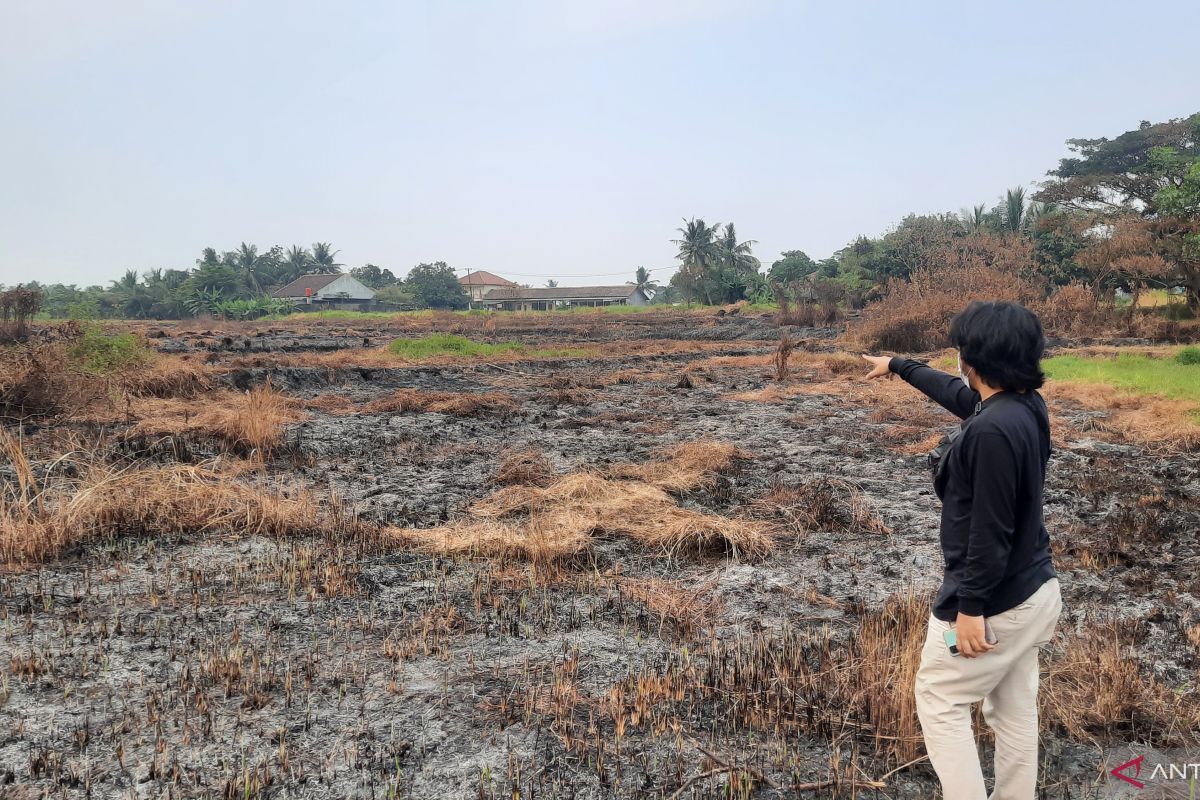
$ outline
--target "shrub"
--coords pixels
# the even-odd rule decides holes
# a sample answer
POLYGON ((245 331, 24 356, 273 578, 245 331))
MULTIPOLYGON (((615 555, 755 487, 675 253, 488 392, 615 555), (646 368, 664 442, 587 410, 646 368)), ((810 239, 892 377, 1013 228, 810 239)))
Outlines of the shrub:
POLYGON ((106 333, 99 324, 90 324, 84 327, 82 335, 70 346, 69 355, 80 367, 84 372, 100 375, 113 373, 144 364, 150 360, 150 352, 140 337, 128 332, 116 333, 106 333))
POLYGON ((883 299, 866 307, 861 321, 850 334, 860 345, 872 350, 911 352, 924 352, 949 347, 948 334, 950 320, 972 300, 1009 300, 1030 304, 1041 296, 1039 288, 1016 274, 980 264, 970 264, 966 266, 948 266, 914 271, 909 280, 893 279, 887 285, 883 299))
POLYGON ((1049 334, 1067 337, 1074 337, 1095 333, 1106 326, 1108 317, 1091 288, 1079 282, 1073 282, 1062 287, 1045 299, 1035 304, 1032 309, 1037 313, 1042 322, 1044 330, 1049 334))
POLYGON ((1178 363, 1186 365, 1200 365, 1200 347, 1194 346, 1188 346, 1183 348, 1176 354, 1175 359, 1178 363))
POLYGON ((23 341, 28 336, 28 320, 37 313, 41 307, 43 296, 39 289, 27 289, 19 286, 0 293, 0 339, 11 341, 23 341))

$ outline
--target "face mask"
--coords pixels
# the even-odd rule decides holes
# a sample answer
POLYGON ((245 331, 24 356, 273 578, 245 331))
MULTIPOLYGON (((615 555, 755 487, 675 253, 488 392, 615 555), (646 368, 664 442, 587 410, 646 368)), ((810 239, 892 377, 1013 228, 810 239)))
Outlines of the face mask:
POLYGON ((958 370, 959 376, 964 385, 969 389, 971 388, 967 375, 962 370, 961 354, 958 358, 958 370))

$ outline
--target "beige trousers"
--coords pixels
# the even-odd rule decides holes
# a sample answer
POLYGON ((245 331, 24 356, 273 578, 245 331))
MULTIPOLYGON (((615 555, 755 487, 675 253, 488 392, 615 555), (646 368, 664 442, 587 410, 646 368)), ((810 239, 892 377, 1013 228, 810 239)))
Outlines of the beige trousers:
POLYGON ((951 655, 942 635, 952 626, 931 616, 915 684, 916 705, 929 758, 942 784, 943 798, 955 800, 1035 800, 1038 763, 1038 722, 1037 699, 1039 677, 1038 650, 1051 639, 1062 606, 1058 579, 1052 577, 1025 602, 988 620, 998 642, 993 650, 972 659, 951 655), (995 733, 995 789, 987 795, 971 720, 971 706, 982 699, 985 720, 995 733))

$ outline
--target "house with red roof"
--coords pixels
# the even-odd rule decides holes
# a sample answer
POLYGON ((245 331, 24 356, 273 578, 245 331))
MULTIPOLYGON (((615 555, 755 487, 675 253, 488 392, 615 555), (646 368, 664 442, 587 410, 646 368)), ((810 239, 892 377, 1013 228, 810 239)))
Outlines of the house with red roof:
POLYGON ((471 270, 465 275, 457 279, 468 294, 473 303, 480 302, 492 289, 512 289, 519 288, 518 284, 483 270, 471 270))

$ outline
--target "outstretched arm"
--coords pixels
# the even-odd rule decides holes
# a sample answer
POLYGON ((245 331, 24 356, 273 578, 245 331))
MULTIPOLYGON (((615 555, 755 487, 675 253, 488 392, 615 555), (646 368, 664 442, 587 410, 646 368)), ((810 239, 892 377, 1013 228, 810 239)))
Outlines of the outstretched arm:
POLYGON ((897 375, 956 416, 965 419, 971 415, 980 399, 980 395, 965 385, 958 377, 932 368, 923 362, 898 357, 868 356, 864 354, 863 358, 874 366, 867 378, 897 375))

